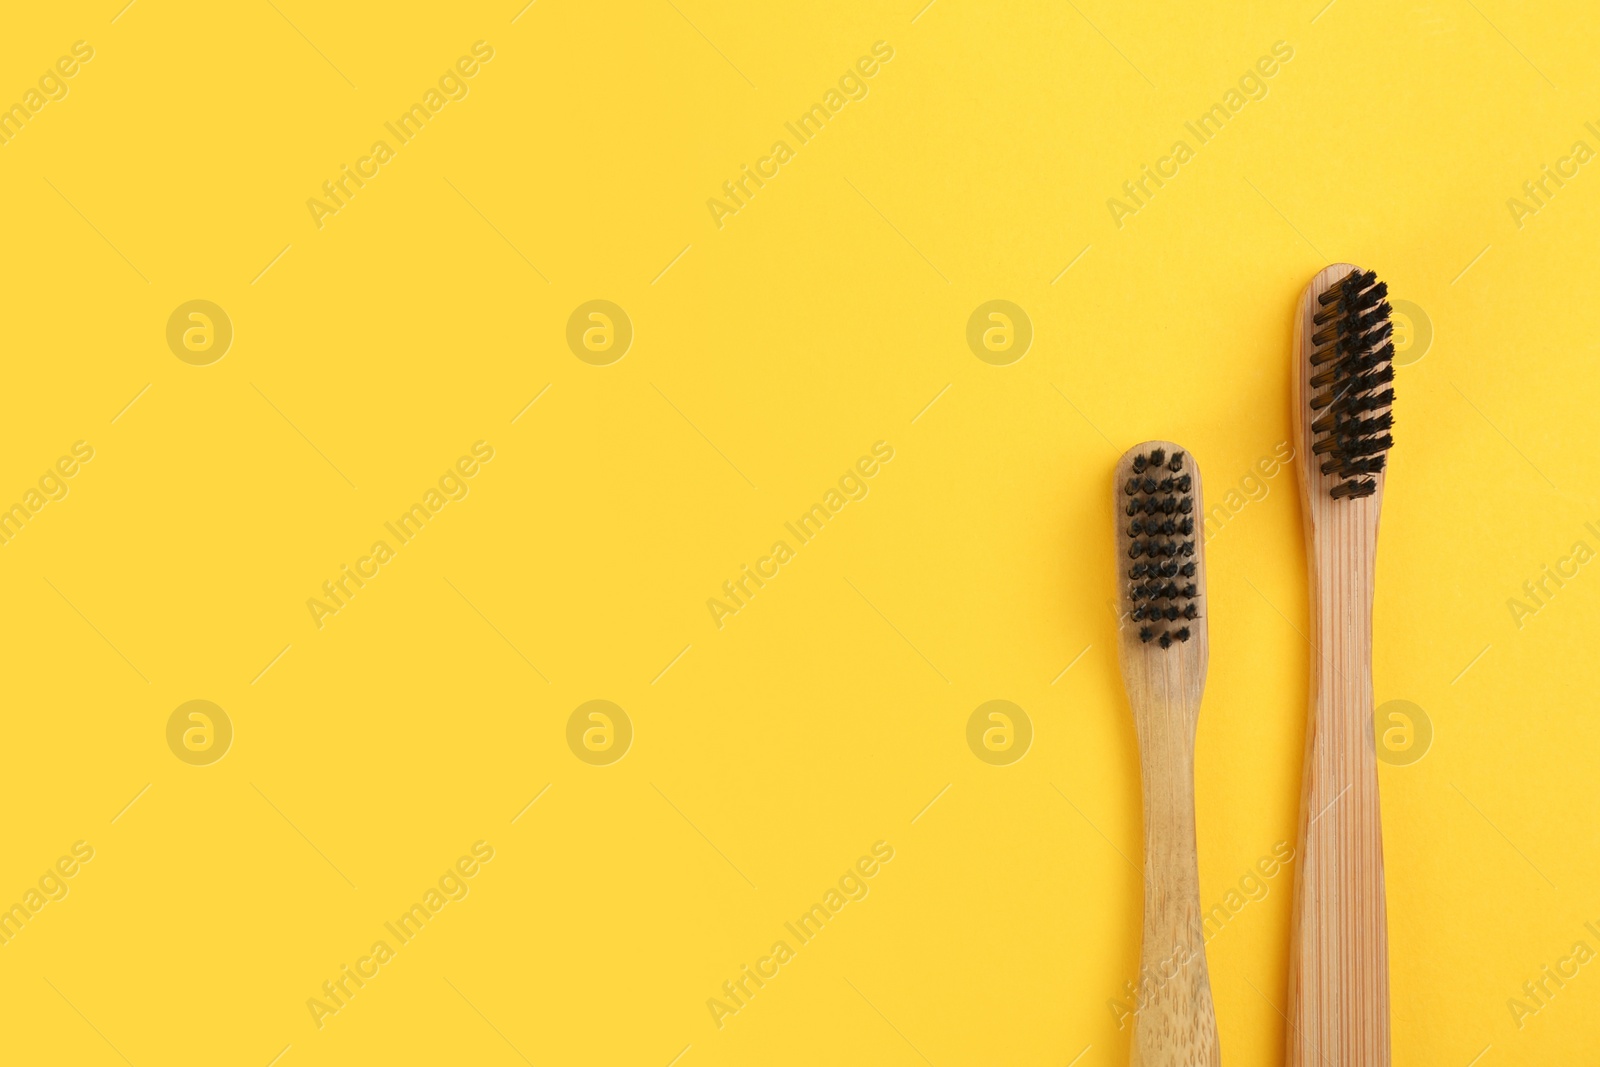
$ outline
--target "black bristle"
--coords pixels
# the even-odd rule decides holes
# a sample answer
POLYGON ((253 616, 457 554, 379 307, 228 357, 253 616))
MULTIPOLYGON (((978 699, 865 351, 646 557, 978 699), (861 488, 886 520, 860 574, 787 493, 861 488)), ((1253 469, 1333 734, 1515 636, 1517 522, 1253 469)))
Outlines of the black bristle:
POLYGON ((1171 636, 1168 632, 1163 632, 1159 640, 1159 644, 1162 649, 1166 649, 1170 647, 1172 640, 1171 636))
POLYGON ((1177 451, 1172 456, 1169 463, 1169 468, 1173 473, 1177 473, 1182 470, 1184 453, 1181 451, 1177 451))
POLYGON ((1353 418, 1341 427, 1341 433, 1359 436, 1367 436, 1384 432, 1392 428, 1394 420, 1391 412, 1385 412, 1367 419, 1353 418))
POLYGON ((1139 635, 1141 642, 1147 643, 1150 642, 1153 636, 1153 631, 1151 627, 1147 626, 1141 628, 1139 635))
POLYGON ((1359 459, 1346 460, 1342 468, 1347 477, 1352 477, 1377 474, 1384 469, 1386 458, 1385 454, 1359 459))
POLYGON ((1133 461, 1132 468, 1133 473, 1137 475, 1143 473, 1147 467, 1147 461, 1144 455, 1136 455, 1133 461))
POLYGON ((1336 499, 1347 497, 1352 498, 1359 498, 1373 495, 1376 491, 1376 483, 1371 480, 1350 480, 1339 483, 1330 490, 1330 496, 1336 499))
POLYGON ((1149 462, 1152 467, 1158 468, 1165 462, 1166 456, 1165 450, 1161 448, 1155 448, 1149 455, 1149 462))
POLYGON ((1333 499, 1357 499, 1375 494, 1378 486, 1372 476, 1384 470, 1384 455, 1392 445, 1393 414, 1388 410, 1393 401, 1394 349, 1388 285, 1377 280, 1375 272, 1354 270, 1319 295, 1312 317, 1313 372, 1308 376, 1308 404, 1316 415, 1309 426, 1313 435, 1312 453, 1324 457, 1319 468, 1334 481, 1328 490, 1333 499))
POLYGON ((1182 627, 1175 634, 1177 640, 1181 642, 1185 642, 1189 640, 1190 636, 1190 631, 1188 627, 1182 627))
POLYGON ((1392 435, 1384 434, 1380 436, 1368 438, 1348 438, 1346 445, 1340 449, 1341 453, 1348 458, 1363 457, 1385 452, 1393 445, 1392 435))

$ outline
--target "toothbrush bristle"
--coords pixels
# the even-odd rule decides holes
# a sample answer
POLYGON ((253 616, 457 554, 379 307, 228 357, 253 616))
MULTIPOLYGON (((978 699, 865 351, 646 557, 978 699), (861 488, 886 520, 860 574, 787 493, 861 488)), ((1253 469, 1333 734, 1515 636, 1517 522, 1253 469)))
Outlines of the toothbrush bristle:
POLYGON ((1193 579, 1198 571, 1194 558, 1197 551, 1193 469, 1185 452, 1157 449, 1134 456, 1131 475, 1123 486, 1125 496, 1131 498, 1125 511, 1132 518, 1125 529, 1131 540, 1126 553, 1132 562, 1127 571, 1132 622, 1144 623, 1139 630, 1139 641, 1165 649, 1192 638, 1189 625, 1170 628, 1163 624, 1200 619, 1196 581, 1177 582, 1176 578, 1193 579), (1148 475, 1144 472, 1164 474, 1160 480, 1148 475))
POLYGON ((1310 358, 1315 372, 1310 379, 1309 405, 1315 417, 1312 422, 1313 452, 1324 457, 1320 470, 1336 479, 1328 493, 1333 499, 1367 497, 1377 492, 1374 476, 1384 469, 1386 453, 1391 446, 1393 388, 1386 388, 1394 379, 1392 329, 1386 284, 1376 280, 1375 272, 1354 270, 1318 297, 1311 339, 1316 348, 1310 358))

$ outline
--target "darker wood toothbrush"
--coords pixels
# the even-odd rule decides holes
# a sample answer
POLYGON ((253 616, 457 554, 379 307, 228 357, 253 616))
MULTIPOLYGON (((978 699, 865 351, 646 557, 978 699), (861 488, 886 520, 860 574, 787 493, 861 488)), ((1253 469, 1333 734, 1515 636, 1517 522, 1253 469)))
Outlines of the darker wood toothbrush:
POLYGON ((1143 802, 1145 892, 1141 960, 1131 1058, 1132 1067, 1218 1067, 1220 1055, 1206 960, 1198 880, 1193 770, 1196 723, 1206 675, 1208 652, 1200 475, 1192 457, 1169 442, 1153 441, 1138 446, 1120 459, 1115 474, 1116 539, 1122 622, 1118 639, 1119 659, 1139 743, 1143 802))
POLYGON ((1292 913, 1287 1056, 1288 1067, 1389 1067, 1390 1049, 1385 883, 1376 759, 1371 661, 1376 548, 1387 452, 1392 445, 1393 347, 1387 288, 1372 272, 1338 263, 1321 271, 1304 290, 1296 314, 1292 358, 1294 440, 1298 451, 1309 575, 1312 656, 1295 893, 1292 913))

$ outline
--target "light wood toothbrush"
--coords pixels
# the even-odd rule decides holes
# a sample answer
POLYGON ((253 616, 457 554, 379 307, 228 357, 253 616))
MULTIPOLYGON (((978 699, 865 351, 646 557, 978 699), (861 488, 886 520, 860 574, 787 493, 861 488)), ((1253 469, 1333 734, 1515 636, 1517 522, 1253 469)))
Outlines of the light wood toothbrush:
POLYGON ((1139 743, 1143 800, 1145 890, 1141 960, 1131 1057, 1132 1067, 1219 1067, 1220 1054, 1206 960, 1198 879, 1193 770, 1196 723, 1207 671, 1208 648, 1200 475, 1193 458, 1169 441, 1149 441, 1126 453, 1117 464, 1114 489, 1121 614, 1119 659, 1139 743))
POLYGON ((1295 320, 1292 362, 1294 440, 1298 453, 1309 572, 1312 659, 1289 974, 1287 1067, 1386 1067, 1390 1064, 1386 905, 1375 744, 1371 656, 1376 544, 1386 453, 1392 443, 1393 348, 1386 284, 1348 264, 1334 264, 1317 274, 1301 296, 1295 320))

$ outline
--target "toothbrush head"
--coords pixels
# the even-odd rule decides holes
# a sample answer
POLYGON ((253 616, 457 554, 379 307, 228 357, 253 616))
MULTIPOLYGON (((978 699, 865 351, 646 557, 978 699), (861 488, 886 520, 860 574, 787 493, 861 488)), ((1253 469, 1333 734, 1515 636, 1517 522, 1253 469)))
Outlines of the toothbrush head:
POLYGON ((1169 442, 1147 442, 1124 455, 1117 468, 1118 534, 1117 539, 1121 613, 1136 636, 1136 644, 1164 650, 1185 645, 1203 636, 1203 516, 1199 510, 1200 492, 1199 472, 1190 454, 1169 442))
POLYGON ((1311 462, 1323 477, 1318 484, 1332 499, 1358 499, 1376 494, 1392 440, 1394 380, 1392 328, 1386 283, 1377 281, 1375 272, 1341 267, 1323 272, 1346 271, 1309 301, 1310 323, 1301 329, 1309 331, 1309 368, 1302 368, 1307 409, 1300 414, 1310 426, 1311 462))

